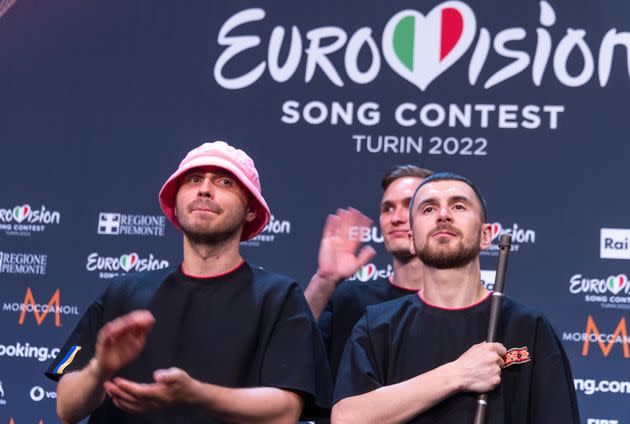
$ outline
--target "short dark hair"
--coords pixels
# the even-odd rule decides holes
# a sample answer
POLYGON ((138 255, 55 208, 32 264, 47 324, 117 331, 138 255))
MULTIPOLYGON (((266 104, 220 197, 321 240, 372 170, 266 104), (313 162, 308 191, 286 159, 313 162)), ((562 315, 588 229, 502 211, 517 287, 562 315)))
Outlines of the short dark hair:
POLYGON ((433 171, 413 165, 409 164, 405 164, 401 165, 397 165, 385 174, 381 181, 382 190, 386 190, 395 180, 406 177, 414 177, 424 179, 432 175, 433 171))
POLYGON ((481 217, 482 223, 487 223, 487 205, 485 199, 475 185, 467 178, 458 174, 450 172, 437 172, 426 178, 418 185, 411 199, 409 210, 410 216, 410 224, 413 225, 413 206, 417 193, 421 187, 428 183, 435 181, 448 180, 460 181, 469 186, 474 192, 481 206, 481 217))

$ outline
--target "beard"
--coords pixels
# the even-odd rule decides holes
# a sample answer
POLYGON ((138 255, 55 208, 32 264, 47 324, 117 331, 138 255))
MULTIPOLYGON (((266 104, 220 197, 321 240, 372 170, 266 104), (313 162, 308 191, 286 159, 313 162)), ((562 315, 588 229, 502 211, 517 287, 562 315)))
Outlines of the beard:
POLYGON ((466 265, 476 258, 480 252, 480 233, 470 245, 465 245, 461 239, 453 249, 440 248, 442 244, 438 241, 438 246, 434 248, 431 243, 427 242, 423 249, 416 248, 418 258, 427 266, 438 269, 443 269, 458 268, 466 265))
MULTIPOLYGON (((213 245, 222 244, 235 238, 239 240, 242 233, 243 227, 245 220, 245 211, 236 211, 230 215, 224 215, 224 222, 218 223, 209 223, 204 221, 200 222, 189 222, 187 218, 183 219, 179 219, 179 224, 181 229, 184 234, 192 244, 201 245, 213 245)), ((183 214, 178 214, 178 216, 186 216, 183 214)))
POLYGON ((182 231, 191 243, 197 245, 215 245, 223 243, 234 238, 240 239, 240 236, 242 232, 242 225, 240 225, 220 230, 210 230, 203 228, 197 228, 200 226, 185 226, 180 221, 180 226, 182 231))

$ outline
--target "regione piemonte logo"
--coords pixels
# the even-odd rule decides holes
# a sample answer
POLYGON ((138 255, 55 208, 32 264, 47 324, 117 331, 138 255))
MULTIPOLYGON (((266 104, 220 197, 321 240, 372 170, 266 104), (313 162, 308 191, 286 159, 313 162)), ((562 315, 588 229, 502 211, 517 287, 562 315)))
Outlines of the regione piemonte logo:
POLYGON ((164 236, 166 221, 165 216, 161 215, 156 216, 152 215, 128 214, 113 212, 100 212, 98 222, 97 233, 103 235, 127 235, 150 236, 164 236))
POLYGON ((29 253, 24 253, 6 252, 0 251, 0 273, 19 274, 24 274, 45 275, 47 266, 48 258, 47 254, 29 253))
POLYGON ((474 13, 466 4, 459 1, 447 1, 435 7, 425 16, 414 10, 404 10, 394 15, 385 26, 383 36, 383 54, 387 62, 394 71, 424 91, 433 80, 451 66, 467 51, 474 39, 476 30, 476 21, 474 13))
POLYGON ((611 259, 630 259, 630 229, 608 228, 601 228, 600 235, 600 258, 611 259))

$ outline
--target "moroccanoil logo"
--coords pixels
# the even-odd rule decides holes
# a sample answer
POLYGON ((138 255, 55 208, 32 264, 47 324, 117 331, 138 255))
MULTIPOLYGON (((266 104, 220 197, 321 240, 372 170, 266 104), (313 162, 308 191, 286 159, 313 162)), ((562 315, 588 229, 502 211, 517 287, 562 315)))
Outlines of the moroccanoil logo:
POLYGON ((615 343, 622 343, 624 358, 630 358, 630 350, 625 317, 622 317, 616 327, 613 333, 605 336, 601 334, 592 316, 589 315, 587 321, 585 333, 585 337, 582 352, 583 357, 589 355, 589 348, 594 339, 605 357, 607 357, 611 351, 615 343))
POLYGON ((2 312, 19 312, 18 324, 23 326, 27 318, 27 314, 33 314, 37 325, 42 325, 48 314, 52 312, 55 326, 60 328, 61 324, 61 319, 60 315, 79 315, 78 306, 62 305, 60 299, 60 290, 56 289, 46 304, 38 303, 30 287, 28 287, 23 302, 3 303, 2 308, 2 312))

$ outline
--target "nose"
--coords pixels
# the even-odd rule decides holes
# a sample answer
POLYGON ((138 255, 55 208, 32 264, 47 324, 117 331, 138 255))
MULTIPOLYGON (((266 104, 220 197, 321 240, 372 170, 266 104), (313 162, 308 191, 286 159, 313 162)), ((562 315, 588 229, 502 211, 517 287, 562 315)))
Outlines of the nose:
POLYGON ((438 219, 438 222, 452 222, 452 216, 450 208, 446 206, 444 206, 439 208, 437 219, 438 219))
POLYGON ((405 223, 407 221, 409 213, 408 208, 403 207, 399 206, 398 207, 397 206, 392 214, 391 220, 393 224, 397 225, 405 223))
POLYGON ((198 196, 201 197, 214 198, 212 180, 209 178, 204 178, 201 184, 198 185, 198 196))

